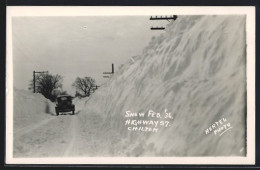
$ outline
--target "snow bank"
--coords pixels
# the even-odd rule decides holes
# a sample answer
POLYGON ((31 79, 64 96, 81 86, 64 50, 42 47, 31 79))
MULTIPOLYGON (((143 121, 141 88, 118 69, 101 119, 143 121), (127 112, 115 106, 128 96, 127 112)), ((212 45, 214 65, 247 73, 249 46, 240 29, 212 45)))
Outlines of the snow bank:
POLYGON ((13 103, 14 107, 13 115, 14 123, 14 131, 18 131, 20 129, 31 125, 32 124, 37 124, 37 123, 49 118, 46 114, 55 114, 55 105, 49 100, 45 98, 45 97, 38 93, 34 93, 24 90, 22 90, 14 89, 13 103))
POLYGON ((89 97, 81 98, 76 97, 73 99, 73 103, 76 107, 75 108, 76 110, 74 111, 79 112, 83 109, 84 109, 86 104, 89 99, 89 97))
MULTIPOLYGON (((224 156, 228 155, 245 156, 246 144, 245 121, 246 113, 245 98, 246 94, 245 69, 246 57, 245 16, 179 16, 177 20, 168 25, 164 34, 153 39, 140 56, 133 57, 115 73, 108 83, 95 92, 88 101, 85 108, 85 114, 97 114, 103 118, 103 129, 100 133, 100 138, 105 138, 109 144, 105 152, 111 153, 111 148, 116 148, 115 155, 138 156, 224 156), (128 131, 125 125, 125 114, 129 109, 133 112, 146 112, 151 109, 157 112, 163 112, 165 108, 172 113, 173 119, 170 127, 160 129, 157 133, 128 131), (205 132, 216 122, 223 119, 233 127, 221 136, 215 135, 213 131, 205 132)), ((83 120, 84 114, 80 114, 83 120)))

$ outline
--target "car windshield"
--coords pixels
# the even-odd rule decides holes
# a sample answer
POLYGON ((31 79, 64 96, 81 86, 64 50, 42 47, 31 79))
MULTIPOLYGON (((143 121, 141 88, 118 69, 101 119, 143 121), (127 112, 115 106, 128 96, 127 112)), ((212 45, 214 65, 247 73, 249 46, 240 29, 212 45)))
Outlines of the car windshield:
POLYGON ((59 102, 71 100, 71 97, 69 96, 65 96, 57 98, 58 103, 59 102))

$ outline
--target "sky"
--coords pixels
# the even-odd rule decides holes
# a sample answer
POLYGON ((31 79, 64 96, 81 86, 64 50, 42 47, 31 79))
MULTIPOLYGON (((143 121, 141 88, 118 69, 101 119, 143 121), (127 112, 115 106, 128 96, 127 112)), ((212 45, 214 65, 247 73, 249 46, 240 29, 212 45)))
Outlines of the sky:
POLYGON ((33 76, 33 71, 47 71, 52 75, 60 74, 63 78, 63 90, 67 91, 70 95, 75 95, 75 89, 72 85, 77 77, 91 76, 95 79, 98 85, 104 84, 107 79, 103 77, 103 72, 111 71, 111 64, 114 63, 116 72, 118 67, 126 62, 133 56, 140 55, 142 51, 149 43, 152 37, 160 35, 164 31, 151 31, 150 26, 165 26, 168 21, 150 21, 148 16, 91 16, 81 17, 77 16, 71 17, 12 17, 12 29, 14 81, 14 87, 18 89, 23 89, 27 90, 29 83, 33 76))

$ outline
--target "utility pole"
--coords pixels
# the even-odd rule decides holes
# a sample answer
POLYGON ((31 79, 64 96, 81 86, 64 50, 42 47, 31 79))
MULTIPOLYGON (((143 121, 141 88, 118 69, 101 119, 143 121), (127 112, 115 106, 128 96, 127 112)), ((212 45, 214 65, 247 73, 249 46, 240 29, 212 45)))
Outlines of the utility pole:
POLYGON ((35 94, 36 90, 36 81, 35 74, 38 73, 48 73, 48 71, 40 71, 36 72, 38 71, 33 71, 33 87, 34 91, 33 91, 35 94))
MULTIPOLYGON (((114 64, 112 62, 112 71, 110 72, 103 72, 103 74, 111 74, 109 75, 114 74, 114 64)), ((111 76, 108 76, 104 75, 103 78, 109 78, 111 76)))
POLYGON ((114 64, 112 62, 112 75, 114 72, 114 64))
MULTIPOLYGON (((178 18, 177 15, 173 15, 171 16, 167 17, 169 16, 163 16, 157 17, 159 16, 152 17, 151 15, 150 20, 166 20, 170 22, 170 20, 173 20, 174 21, 178 18)), ((165 30, 165 27, 152 27, 149 29, 154 30, 165 30)))
POLYGON ((167 21, 172 20, 176 20, 177 19, 177 15, 174 15, 170 16, 169 17, 167 16, 163 17, 165 16, 157 17, 158 16, 152 17, 151 15, 150 20, 169 20, 167 21))
POLYGON ((151 30, 164 30, 166 28, 164 27, 151 27, 151 30))

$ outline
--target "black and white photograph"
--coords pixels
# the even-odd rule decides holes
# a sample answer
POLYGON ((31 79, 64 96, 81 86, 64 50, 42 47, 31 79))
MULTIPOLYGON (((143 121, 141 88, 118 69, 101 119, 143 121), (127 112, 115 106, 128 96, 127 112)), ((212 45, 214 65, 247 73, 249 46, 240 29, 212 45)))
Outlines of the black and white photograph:
POLYGON ((96 163, 137 164, 147 163, 154 164, 255 164, 255 104, 254 100, 255 90, 254 81, 255 49, 255 11, 254 7, 134 7, 7 7, 7 75, 6 150, 7 163, 52 164, 92 164, 96 163))

